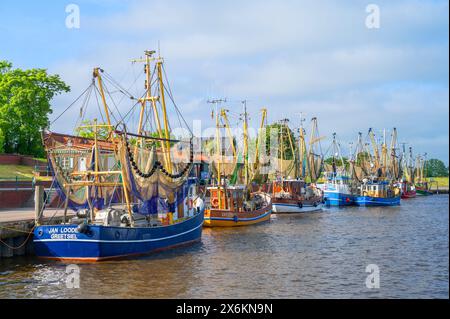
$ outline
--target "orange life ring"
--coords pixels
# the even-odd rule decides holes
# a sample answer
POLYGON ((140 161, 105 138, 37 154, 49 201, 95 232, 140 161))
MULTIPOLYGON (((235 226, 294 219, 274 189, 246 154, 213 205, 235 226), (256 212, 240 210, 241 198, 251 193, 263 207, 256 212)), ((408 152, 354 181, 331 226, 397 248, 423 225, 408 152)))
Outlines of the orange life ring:
POLYGON ((217 197, 215 197, 211 199, 211 203, 212 207, 218 207, 219 201, 217 197))

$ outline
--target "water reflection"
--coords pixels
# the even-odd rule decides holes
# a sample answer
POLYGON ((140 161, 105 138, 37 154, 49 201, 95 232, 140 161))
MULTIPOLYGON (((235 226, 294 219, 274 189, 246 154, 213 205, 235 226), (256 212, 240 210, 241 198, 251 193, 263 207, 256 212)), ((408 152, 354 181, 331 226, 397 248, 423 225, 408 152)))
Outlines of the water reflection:
POLYGON ((269 222, 251 227, 210 229, 205 227, 201 243, 136 259, 87 264, 80 264, 80 289, 68 289, 65 284, 65 264, 43 261, 33 258, 4 259, 0 261, 0 298, 7 298, 253 298, 448 298, 448 196, 440 195, 402 201, 402 206, 385 208, 367 208, 351 207, 343 209, 329 209, 322 212, 302 215, 275 215, 269 222), (365 269, 368 264, 377 264, 380 269, 380 289, 370 290, 365 287, 366 275, 365 269))

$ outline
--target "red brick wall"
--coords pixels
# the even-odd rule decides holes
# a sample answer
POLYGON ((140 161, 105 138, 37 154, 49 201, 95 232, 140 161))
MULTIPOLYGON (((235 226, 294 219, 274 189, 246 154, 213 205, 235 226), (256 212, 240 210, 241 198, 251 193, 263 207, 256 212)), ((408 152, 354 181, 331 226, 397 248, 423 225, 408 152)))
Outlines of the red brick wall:
POLYGON ((0 154, 0 164, 6 164, 15 165, 19 165, 21 161, 21 157, 20 155, 10 154, 0 154))
POLYGON ((45 163, 41 162, 34 159, 30 156, 21 155, 17 154, 0 154, 0 164, 19 165, 23 165, 30 166, 34 167, 35 165, 44 166, 45 166, 45 163))
POLYGON ((16 190, 8 191, 0 190, 0 208, 9 208, 22 207, 33 195, 33 191, 29 190, 21 191, 14 191, 16 190))

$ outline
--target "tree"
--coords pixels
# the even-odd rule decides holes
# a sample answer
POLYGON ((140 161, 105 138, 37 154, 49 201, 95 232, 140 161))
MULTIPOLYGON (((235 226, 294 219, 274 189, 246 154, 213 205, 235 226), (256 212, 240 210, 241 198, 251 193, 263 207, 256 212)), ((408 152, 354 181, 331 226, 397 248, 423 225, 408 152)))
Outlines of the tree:
POLYGON ((448 177, 449 175, 449 171, 448 169, 442 161, 438 159, 428 159, 425 166, 425 171, 426 177, 448 177))
POLYGON ((3 153, 4 153, 4 144, 5 140, 3 132, 1 128, 0 129, 0 154, 3 153))
MULTIPOLYGON (((76 129, 77 134, 82 137, 89 138, 95 138, 94 127, 94 121, 84 120, 80 126, 76 129)), ((97 139, 102 139, 104 140, 108 138, 109 132, 108 128, 104 127, 97 127, 97 139)), ((107 123, 97 123, 97 125, 104 125, 107 123)))
POLYGON ((294 134, 291 129, 286 126, 283 127, 283 130, 281 130, 282 125, 278 123, 275 123, 270 125, 266 126, 266 139, 265 137, 266 151, 267 155, 270 155, 270 151, 275 147, 278 148, 278 153, 276 156, 281 159, 281 153, 283 149, 284 154, 283 158, 287 160, 293 160, 293 155, 296 149, 296 140, 294 134), (271 141, 271 138, 274 134, 278 137, 277 141, 278 145, 270 145, 271 141), (283 134, 283 146, 282 148, 281 141, 281 131, 283 134), (290 136, 293 146, 294 150, 292 149, 291 144, 289 138, 290 136))
POLYGON ((0 150, 9 153, 18 153, 37 156, 43 156, 44 154, 40 132, 44 129, 49 126, 48 114, 52 113, 50 102, 54 96, 63 92, 67 92, 71 89, 62 81, 58 75, 49 75, 45 69, 33 69, 25 70, 12 68, 12 64, 6 61, 0 61, 0 150))
MULTIPOLYGON (((335 162, 337 167, 341 167, 342 165, 342 163, 341 158, 335 158, 335 162)), ((348 169, 349 165, 348 159, 346 157, 342 157, 342 159, 344 163, 346 169, 348 169)), ((333 161, 333 157, 330 157, 326 159, 323 161, 327 164, 332 165, 333 161)))

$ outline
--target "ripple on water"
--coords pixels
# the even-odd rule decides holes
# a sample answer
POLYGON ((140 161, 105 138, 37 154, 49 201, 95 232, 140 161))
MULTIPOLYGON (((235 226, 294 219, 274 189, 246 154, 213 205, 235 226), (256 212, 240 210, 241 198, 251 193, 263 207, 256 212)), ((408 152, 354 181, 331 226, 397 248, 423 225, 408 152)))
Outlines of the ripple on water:
POLYGON ((191 246, 154 254, 134 260, 111 261, 93 264, 81 264, 80 289, 67 289, 65 283, 65 265, 57 262, 49 262, 27 257, 0 260, 0 298, 221 298, 448 298, 448 195, 440 195, 401 201, 400 207, 380 208, 368 208, 350 207, 343 209, 328 209, 320 213, 300 215, 276 215, 268 222, 257 226, 238 228, 204 229, 202 242, 191 246), (377 264, 380 270, 380 289, 366 289, 365 282, 367 275, 365 271, 368 264, 377 264))

